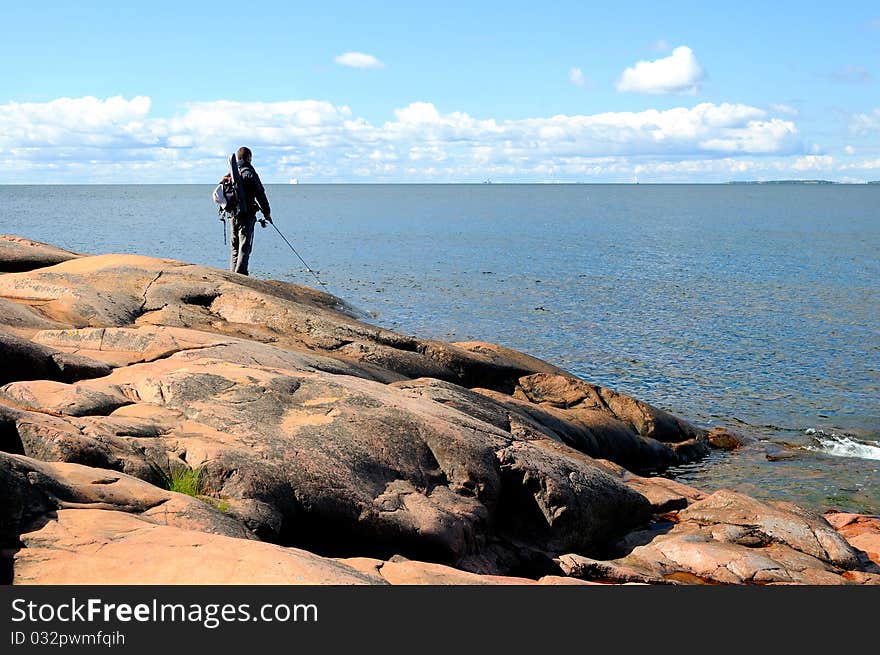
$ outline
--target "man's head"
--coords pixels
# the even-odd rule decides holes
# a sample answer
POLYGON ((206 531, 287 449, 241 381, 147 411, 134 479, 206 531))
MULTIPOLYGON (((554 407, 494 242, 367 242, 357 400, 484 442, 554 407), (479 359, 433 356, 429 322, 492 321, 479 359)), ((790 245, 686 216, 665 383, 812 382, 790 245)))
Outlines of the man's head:
POLYGON ((239 161, 251 162, 252 157, 252 153, 250 149, 246 147, 242 146, 237 151, 236 156, 239 161))

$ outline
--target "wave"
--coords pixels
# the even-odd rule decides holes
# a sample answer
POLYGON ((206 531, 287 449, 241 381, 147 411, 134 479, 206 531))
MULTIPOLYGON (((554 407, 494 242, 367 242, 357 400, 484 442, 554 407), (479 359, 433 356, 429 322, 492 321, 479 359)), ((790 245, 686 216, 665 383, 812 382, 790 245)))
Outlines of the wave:
POLYGON ((813 443, 805 448, 812 451, 840 457, 853 457, 872 460, 880 460, 880 442, 855 439, 852 435, 829 432, 820 429, 808 428, 804 433, 810 436, 813 443))

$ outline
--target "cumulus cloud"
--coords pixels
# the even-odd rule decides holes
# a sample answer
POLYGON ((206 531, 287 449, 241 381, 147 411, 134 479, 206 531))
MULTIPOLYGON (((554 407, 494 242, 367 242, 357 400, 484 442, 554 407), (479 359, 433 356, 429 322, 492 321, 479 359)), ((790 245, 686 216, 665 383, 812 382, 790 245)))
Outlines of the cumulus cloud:
POLYGON ((453 181, 492 178, 540 179, 605 174, 624 175, 634 158, 679 160, 801 155, 805 151, 794 122, 749 105, 705 103, 663 110, 546 116, 509 120, 476 117, 461 111, 442 112, 431 102, 419 101, 400 108, 384 123, 374 123, 356 115, 349 107, 318 100, 294 100, 270 103, 221 101, 187 103, 171 117, 152 116, 150 98, 61 99, 45 103, 0 105, 0 163, 16 161, 16 182, 57 180, 63 172, 65 181, 164 181, 172 164, 177 177, 186 181, 212 180, 223 167, 224 156, 242 144, 251 146, 266 180, 339 181, 364 177, 391 181, 424 180, 453 181))
POLYGON ((116 96, 101 100, 91 96, 79 98, 60 98, 44 103, 21 103, 11 102, 0 106, 0 148, 73 145, 103 147, 118 147, 128 144, 155 143, 156 138, 145 121, 150 110, 151 100, 141 95, 129 100, 116 96))
POLYGON ((625 69, 615 85, 617 90, 623 92, 636 92, 654 94, 696 94, 705 77, 705 73, 691 49, 686 46, 679 46, 673 50, 670 56, 652 61, 639 61, 632 67, 625 69))
POLYGON ((334 58, 335 63, 344 66, 362 69, 369 69, 382 68, 385 64, 373 55, 357 52, 346 52, 334 58))
POLYGON ((572 67, 569 71, 569 81, 576 86, 580 87, 584 87, 586 83, 586 79, 581 69, 577 67, 572 67))
POLYGON ((797 158, 792 165, 792 169, 800 172, 813 170, 828 169, 832 167, 834 161, 832 156, 824 155, 807 155, 802 157, 797 158))

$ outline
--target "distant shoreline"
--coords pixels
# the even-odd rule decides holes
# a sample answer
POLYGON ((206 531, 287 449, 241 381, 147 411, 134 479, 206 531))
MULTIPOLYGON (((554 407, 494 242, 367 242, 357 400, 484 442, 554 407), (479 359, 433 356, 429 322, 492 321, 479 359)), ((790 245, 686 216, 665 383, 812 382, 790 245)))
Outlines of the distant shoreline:
POLYGON ((880 181, 854 182, 841 182, 826 180, 769 180, 765 181, 730 181, 725 184, 738 185, 873 185, 880 184, 880 181))

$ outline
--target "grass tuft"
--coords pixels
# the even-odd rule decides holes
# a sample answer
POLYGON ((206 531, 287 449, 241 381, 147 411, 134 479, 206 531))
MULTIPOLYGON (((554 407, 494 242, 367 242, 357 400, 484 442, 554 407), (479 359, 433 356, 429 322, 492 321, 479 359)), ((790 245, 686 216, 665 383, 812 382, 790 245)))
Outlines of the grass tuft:
POLYGON ((194 497, 199 498, 202 494, 205 484, 204 467, 191 468, 180 466, 170 468, 170 474, 166 476, 166 489, 171 491, 188 495, 194 497))
POLYGON ((223 513, 228 513, 230 506, 227 500, 207 495, 205 491, 207 484, 207 473, 204 465, 195 468, 191 468, 178 462, 169 462, 166 471, 154 465, 153 469, 161 480, 161 485, 165 490, 184 494, 198 499, 210 505, 223 513))

